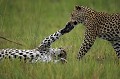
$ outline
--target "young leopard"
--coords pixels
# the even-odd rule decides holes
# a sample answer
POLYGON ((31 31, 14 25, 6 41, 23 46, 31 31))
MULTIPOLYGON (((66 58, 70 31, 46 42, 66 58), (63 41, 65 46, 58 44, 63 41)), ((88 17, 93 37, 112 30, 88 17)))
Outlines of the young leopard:
POLYGON ((84 25, 86 27, 85 36, 84 40, 80 48, 80 50, 77 57, 79 58, 77 59, 81 59, 88 51, 94 43, 96 39, 96 37, 98 37, 104 39, 108 41, 112 44, 113 47, 116 52, 117 57, 120 58, 120 14, 114 13, 115 14, 110 14, 103 12, 98 12, 90 8, 82 6, 75 6, 75 11, 74 9, 72 13, 71 14, 71 19, 66 25, 66 26, 63 30, 62 29, 63 33, 67 33, 71 31, 74 27, 76 25, 80 23, 84 25))
POLYGON ((66 62, 66 58, 67 56, 66 51, 62 48, 57 48, 59 49, 55 48, 51 48, 51 44, 57 40, 62 34, 61 30, 60 30, 55 33, 44 39, 40 45, 40 47, 39 45, 36 49, 28 50, 14 49, 1 49, 0 52, 0 60, 2 60, 4 58, 8 58, 12 59, 17 58, 24 59, 26 61, 35 62, 39 61, 42 62, 49 62, 51 61, 56 62, 61 61, 62 63, 66 62))

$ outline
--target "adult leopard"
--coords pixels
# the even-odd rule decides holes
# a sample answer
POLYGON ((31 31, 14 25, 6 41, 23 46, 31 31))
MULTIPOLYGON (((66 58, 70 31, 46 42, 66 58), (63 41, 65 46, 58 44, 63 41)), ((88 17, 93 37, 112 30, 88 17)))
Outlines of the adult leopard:
POLYGON ((90 8, 83 6, 75 6, 75 8, 71 14, 71 20, 67 23, 65 28, 61 31, 63 31, 63 33, 67 33, 71 31, 74 27, 76 25, 80 23, 84 25, 86 28, 85 35, 84 35, 85 37, 83 42, 80 48, 80 50, 78 54, 77 58, 80 59, 85 55, 94 43, 96 39, 96 37, 98 37, 104 39, 108 41, 112 44, 113 47, 116 52, 117 57, 120 58, 120 14, 116 13, 110 14, 103 12, 98 12, 90 8))

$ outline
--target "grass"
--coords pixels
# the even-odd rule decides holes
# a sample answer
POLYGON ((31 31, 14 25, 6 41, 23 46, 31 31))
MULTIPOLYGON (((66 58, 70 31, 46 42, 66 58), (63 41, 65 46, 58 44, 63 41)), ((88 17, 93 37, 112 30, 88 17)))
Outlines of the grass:
MULTIPOLYGON (((83 5, 88 6, 98 11, 105 11, 111 13, 120 12, 119 7, 120 7, 119 2, 120 4, 120 1, 116 0, 108 0, 110 1, 104 0, 0 0, 0 36, 3 36, 15 41, 19 42, 25 45, 26 46, 19 46, 1 39, 0 40, 0 48, 11 48, 30 49, 35 48, 45 37, 50 35, 51 34, 64 27, 67 21, 69 21, 71 11, 72 11, 75 5, 83 5)), ((53 47, 58 47, 62 46, 64 47, 69 46, 67 47, 72 46, 72 48, 67 50, 68 54, 68 63, 64 65, 60 63, 56 64, 52 63, 37 63, 33 64, 29 63, 24 63, 17 60, 10 61, 8 60, 4 60, 0 62, 0 79, 119 79, 120 77, 120 61, 118 61, 114 51, 110 43, 104 40, 98 39, 97 39, 95 43, 91 49, 81 61, 76 60, 76 54, 78 53, 80 44, 81 44, 84 36, 84 29, 85 27, 81 25, 78 25, 75 29, 68 34, 67 34, 63 36, 57 41, 53 44, 53 47)))

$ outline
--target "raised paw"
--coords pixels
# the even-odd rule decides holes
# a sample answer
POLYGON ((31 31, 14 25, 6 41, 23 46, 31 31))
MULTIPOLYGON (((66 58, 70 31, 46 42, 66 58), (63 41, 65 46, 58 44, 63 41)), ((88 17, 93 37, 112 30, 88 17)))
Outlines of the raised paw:
POLYGON ((62 34, 64 34, 69 32, 75 27, 69 23, 67 23, 65 27, 65 29, 64 27, 61 31, 62 34))

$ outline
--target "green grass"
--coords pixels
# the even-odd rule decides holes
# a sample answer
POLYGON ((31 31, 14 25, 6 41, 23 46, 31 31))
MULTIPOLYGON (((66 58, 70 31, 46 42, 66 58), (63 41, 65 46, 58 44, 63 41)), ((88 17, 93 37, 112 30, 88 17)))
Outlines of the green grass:
MULTIPOLYGON (((51 34, 64 27, 67 21, 69 21, 71 11, 72 11, 75 5, 83 5, 88 6, 98 11, 103 11, 111 13, 120 12, 119 5, 120 1, 116 0, 64 0, 0 0, 0 36, 3 36, 15 41, 19 42, 25 45, 26 46, 19 46, 4 40, 0 39, 0 48, 11 48, 30 49, 35 48, 45 37, 50 35, 51 34)), ((72 46, 72 48, 67 50, 68 54, 68 63, 64 64, 58 63, 59 64, 49 63, 37 63, 33 64, 29 63, 24 63, 17 60, 10 61, 8 60, 4 60, 0 62, 0 79, 119 79, 120 77, 120 61, 118 61, 114 51, 110 43, 104 40, 98 39, 97 39, 95 43, 91 49, 81 61, 76 60, 76 56, 79 50, 80 45, 82 42, 84 35, 84 30, 85 26, 79 25, 74 29, 70 33, 63 36, 57 41, 53 44, 53 47, 59 47, 61 46, 66 47, 72 46)))

